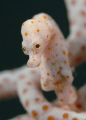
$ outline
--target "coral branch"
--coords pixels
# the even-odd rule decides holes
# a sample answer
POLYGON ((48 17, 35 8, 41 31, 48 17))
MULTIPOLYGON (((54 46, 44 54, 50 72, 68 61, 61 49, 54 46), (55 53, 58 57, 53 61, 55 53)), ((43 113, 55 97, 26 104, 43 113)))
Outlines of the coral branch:
POLYGON ((38 79, 36 75, 34 77, 32 73, 29 77, 29 79, 25 79, 21 81, 18 82, 18 94, 21 102, 23 106, 27 112, 28 113, 35 119, 40 120, 63 120, 67 119, 72 120, 85 120, 86 118, 86 113, 81 113, 83 114, 79 113, 73 112, 71 110, 75 109, 75 108, 68 106, 57 107, 57 105, 55 105, 55 106, 47 101, 42 94, 41 89, 40 90, 41 86, 39 84, 40 79, 38 79))
POLYGON ((32 71, 30 72, 36 73, 36 71, 40 69, 38 67, 35 71, 34 69, 28 69, 28 67, 27 66, 23 66, 21 67, 16 69, 3 71, 0 73, 0 99, 7 99, 5 98, 15 97, 17 94, 17 82, 24 79, 26 76, 27 78, 28 72, 30 70, 32 71))
POLYGON ((67 39, 67 45, 69 54, 69 58, 70 64, 72 66, 80 65, 79 64, 86 61, 86 0, 65 0, 68 11, 68 15, 70 26, 70 34, 67 39))
POLYGON ((86 84, 77 91, 76 90, 72 85, 73 78, 71 69, 70 67, 78 65, 81 63, 86 61, 86 0, 65 0, 67 6, 70 25, 70 34, 67 39, 67 41, 65 41, 63 36, 58 26, 52 18, 48 15, 44 13, 39 14, 35 15, 32 19, 25 21, 22 25, 22 27, 21 32, 23 37, 22 48, 25 54, 29 55, 29 59, 27 63, 27 65, 31 67, 32 68, 26 68, 26 66, 24 66, 20 68, 13 71, 4 71, 0 73, 0 99, 2 99, 14 96, 18 94, 18 95, 23 106, 27 112, 29 114, 19 116, 12 119, 10 120, 36 120, 34 119, 41 120, 86 120, 86 103, 85 105, 86 99, 86 94, 85 92, 86 88, 86 84), (42 89, 46 91, 49 91, 54 90, 56 94, 58 97, 56 100, 51 103, 47 101, 44 97, 42 93, 42 89))

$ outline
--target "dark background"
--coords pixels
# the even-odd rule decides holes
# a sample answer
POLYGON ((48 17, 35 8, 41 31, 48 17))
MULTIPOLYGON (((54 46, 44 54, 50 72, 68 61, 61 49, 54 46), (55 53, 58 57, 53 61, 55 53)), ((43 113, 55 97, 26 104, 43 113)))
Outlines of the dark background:
MULTIPOLYGON (((24 21, 31 18, 34 15, 38 13, 44 12, 52 16, 58 24, 63 33, 65 37, 67 37, 69 33, 69 25, 67 17, 66 8, 63 0, 24 0, 18 0, 12 1, 6 0, 7 1, 2 0, 4 1, 0 1, 0 71, 7 69, 10 69, 22 66, 23 65, 27 62, 28 58, 28 56, 25 56, 22 51, 21 46, 22 39, 21 34, 21 26, 24 21)), ((18 97, 7 100, 0 101, 0 120, 6 120, 19 114, 25 113, 25 112, 19 101, 18 97)), ((86 64, 85 63, 76 68, 76 72, 74 72, 74 74, 75 80, 73 84, 78 88, 85 83, 86 76, 85 73, 86 64)), ((45 94, 49 100, 51 93, 51 92, 45 94)), ((55 97, 52 91, 52 98, 55 97)))

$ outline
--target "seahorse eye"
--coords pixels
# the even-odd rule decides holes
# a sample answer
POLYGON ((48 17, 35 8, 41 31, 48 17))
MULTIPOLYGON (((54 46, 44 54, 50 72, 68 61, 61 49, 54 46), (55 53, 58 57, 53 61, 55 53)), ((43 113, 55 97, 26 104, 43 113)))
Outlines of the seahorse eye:
POLYGON ((39 48, 40 46, 40 44, 36 44, 36 48, 39 48))
POLYGON ((27 50, 26 47, 23 47, 22 50, 25 51, 27 50))

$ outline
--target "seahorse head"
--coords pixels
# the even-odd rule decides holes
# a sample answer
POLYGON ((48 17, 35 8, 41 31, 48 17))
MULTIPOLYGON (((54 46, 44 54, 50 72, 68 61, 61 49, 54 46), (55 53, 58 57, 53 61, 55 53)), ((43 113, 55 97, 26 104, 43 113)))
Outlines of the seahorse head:
POLYGON ((49 29, 45 23, 46 22, 41 21, 37 19, 31 19, 26 21, 22 24, 21 33, 23 38, 22 47, 23 50, 26 55, 29 55, 29 59, 27 63, 28 66, 31 67, 36 67, 40 65, 41 60, 41 56, 43 53, 49 42, 50 38, 50 33, 49 29))

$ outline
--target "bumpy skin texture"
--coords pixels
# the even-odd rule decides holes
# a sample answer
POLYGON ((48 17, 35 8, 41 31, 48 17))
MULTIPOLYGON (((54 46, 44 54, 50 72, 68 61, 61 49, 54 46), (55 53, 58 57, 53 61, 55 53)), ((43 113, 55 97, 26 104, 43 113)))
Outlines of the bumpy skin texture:
POLYGON ((21 31, 23 38, 22 46, 24 50, 25 54, 29 55, 29 59, 27 65, 30 67, 35 67, 39 66, 40 67, 41 81, 41 85, 43 90, 48 91, 54 90, 56 93, 58 97, 58 99, 61 104, 72 104, 76 99, 76 97, 74 97, 75 99, 70 99, 69 94, 70 94, 71 86, 73 79, 72 73, 70 67, 69 68, 68 53, 67 48, 62 34, 55 22, 49 15, 43 13, 39 13, 41 14, 36 15, 31 19, 24 22, 22 26, 21 31), (38 46, 40 47, 37 47, 38 46))
POLYGON ((70 24, 70 34, 67 39, 67 46, 69 53, 69 57, 70 65, 73 66, 79 65, 81 63, 86 61, 86 0, 65 0, 67 7, 68 11, 68 15, 70 24))

